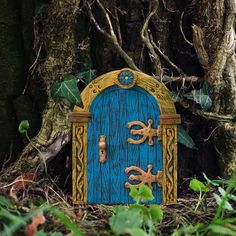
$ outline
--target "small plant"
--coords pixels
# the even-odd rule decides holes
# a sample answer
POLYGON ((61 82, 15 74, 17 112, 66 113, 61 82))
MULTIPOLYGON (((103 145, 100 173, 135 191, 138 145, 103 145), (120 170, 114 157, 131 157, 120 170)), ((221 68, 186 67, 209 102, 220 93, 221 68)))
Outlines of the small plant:
POLYGON ((131 186, 129 195, 134 199, 136 203, 132 204, 128 207, 122 206, 117 206, 113 208, 114 214, 109 220, 109 224, 112 230, 115 235, 128 234, 135 236, 149 236, 156 235, 156 230, 155 223, 162 221, 163 217, 163 212, 159 205, 154 204, 147 207, 139 203, 141 202, 145 202, 153 200, 154 198, 152 191, 147 185, 142 185, 137 189, 131 186))
POLYGON ((43 162, 44 163, 45 173, 47 173, 47 166, 44 158, 42 153, 34 144, 28 135, 28 131, 29 127, 30 127, 29 122, 28 120, 22 120, 19 125, 18 128, 19 133, 24 134, 27 139, 29 143, 38 153, 40 158, 43 162))
POLYGON ((209 192, 209 186, 206 185, 200 181, 196 179, 192 179, 190 182, 189 186, 191 190, 192 189, 195 192, 199 193, 199 196, 197 204, 194 211, 196 212, 201 204, 204 200, 207 192, 209 192))
POLYGON ((42 230, 38 231, 37 227, 41 224, 44 224, 46 220, 44 217, 44 213, 49 213, 57 219, 69 230, 75 235, 79 236, 83 236, 83 234, 75 223, 66 215, 59 209, 53 206, 47 204, 43 204, 35 209, 25 212, 26 207, 21 208, 12 201, 4 197, 0 196, 0 236, 24 235, 23 230, 27 236, 35 235, 36 236, 58 236, 63 234, 58 232, 46 233, 42 230), (31 220, 33 223, 29 224, 31 220))
POLYGON ((200 181, 195 179, 190 181, 190 188, 194 191, 199 193, 199 200, 195 210, 196 211, 204 198, 205 193, 208 192, 210 187, 217 187, 217 193, 212 193, 215 199, 218 206, 216 210, 215 214, 211 221, 208 225, 200 223, 194 225, 190 225, 184 226, 174 232, 171 236, 194 235, 223 235, 236 236, 236 226, 235 228, 236 220, 235 216, 236 210, 230 202, 236 202, 236 197, 233 193, 236 188, 236 172, 233 177, 229 180, 216 180, 210 181, 204 174, 204 176, 207 181, 207 185, 206 185, 200 181), (225 191, 223 186, 227 186, 225 191))

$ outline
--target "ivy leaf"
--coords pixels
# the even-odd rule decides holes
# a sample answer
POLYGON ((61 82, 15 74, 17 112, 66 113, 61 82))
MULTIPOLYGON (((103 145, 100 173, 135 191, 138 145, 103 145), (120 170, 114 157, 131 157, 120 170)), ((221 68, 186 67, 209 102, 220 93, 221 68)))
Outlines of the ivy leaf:
POLYGON ((182 95, 185 97, 196 102, 197 103, 201 105, 201 108, 205 111, 206 111, 210 109, 212 105, 212 101, 210 95, 211 97, 212 92, 212 89, 209 83, 205 81, 202 88, 198 90, 194 90, 189 93, 182 95))
POLYGON ((151 215, 153 221, 160 222, 163 220, 163 212, 160 206, 158 205, 151 205, 149 209, 149 211, 151 215))
POLYGON ((191 149, 196 149, 195 144, 191 137, 188 134, 183 127, 184 126, 178 125, 177 128, 178 138, 178 142, 191 149))
POLYGON ((190 188, 191 189, 196 192, 207 192, 209 191, 209 187, 208 187, 202 182, 196 179, 192 179, 190 182, 189 186, 190 188))
POLYGON ((71 75, 72 76, 69 76, 63 81, 59 83, 54 84, 51 89, 51 94, 52 98, 64 98, 68 100, 72 105, 76 105, 80 103, 81 102, 79 89, 78 89, 77 85, 77 81, 75 77, 71 75))
POLYGON ((174 92, 173 91, 169 91, 170 94, 174 103, 181 101, 180 100, 180 96, 174 92))
POLYGON ((80 72, 75 74, 75 75, 77 79, 81 79, 83 80, 85 84, 89 84, 92 80, 96 78, 97 74, 96 75, 96 70, 94 70, 88 69, 90 70, 80 72))
POLYGON ((21 134, 26 133, 29 128, 29 121, 27 120, 22 120, 18 127, 18 130, 21 134))

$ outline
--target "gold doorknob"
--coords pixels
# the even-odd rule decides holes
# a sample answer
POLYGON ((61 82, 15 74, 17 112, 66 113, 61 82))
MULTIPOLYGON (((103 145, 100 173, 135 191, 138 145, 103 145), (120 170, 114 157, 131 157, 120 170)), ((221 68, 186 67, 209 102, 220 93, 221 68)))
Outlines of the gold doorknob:
POLYGON ((104 135, 100 135, 98 144, 99 150, 99 162, 103 164, 104 163, 106 162, 106 151, 107 147, 106 140, 106 136, 104 135))

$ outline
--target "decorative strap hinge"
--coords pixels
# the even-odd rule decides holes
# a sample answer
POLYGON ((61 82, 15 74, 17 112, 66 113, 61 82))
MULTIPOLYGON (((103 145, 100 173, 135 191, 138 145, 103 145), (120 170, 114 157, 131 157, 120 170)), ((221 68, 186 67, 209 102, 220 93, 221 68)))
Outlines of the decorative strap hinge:
POLYGON ((155 129, 151 127, 153 123, 153 120, 151 119, 148 120, 148 125, 146 126, 143 122, 139 121, 134 121, 127 123, 127 128, 131 128, 132 126, 137 125, 141 127, 141 129, 131 129, 130 132, 133 135, 139 135, 143 137, 139 138, 141 139, 135 140, 131 138, 128 138, 127 142, 131 144, 140 144, 146 141, 147 137, 148 139, 148 143, 150 146, 154 145, 153 137, 157 137, 159 141, 160 141, 162 137, 161 132, 161 127, 160 125, 155 129))
POLYGON ((160 188, 162 185, 162 180, 163 172, 158 170, 156 174, 152 174, 151 171, 153 167, 150 163, 148 166, 147 172, 144 171, 140 168, 136 166, 132 166, 128 167, 125 169, 125 173, 127 174, 131 171, 136 171, 140 173, 140 175, 136 175, 132 174, 129 176, 129 180, 134 181, 140 181, 140 183, 136 184, 132 184, 128 182, 125 183, 125 187, 128 188, 133 187, 137 188, 141 185, 143 184, 147 184, 151 189, 152 187, 152 183, 157 183, 157 184, 160 188))

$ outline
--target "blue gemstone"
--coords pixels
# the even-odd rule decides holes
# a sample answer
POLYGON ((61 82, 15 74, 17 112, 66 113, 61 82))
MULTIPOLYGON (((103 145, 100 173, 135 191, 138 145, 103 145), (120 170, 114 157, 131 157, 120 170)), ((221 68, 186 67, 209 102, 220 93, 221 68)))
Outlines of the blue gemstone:
POLYGON ((120 83, 124 85, 128 85, 132 83, 134 79, 134 76, 131 72, 127 71, 122 71, 119 75, 118 79, 120 83))

